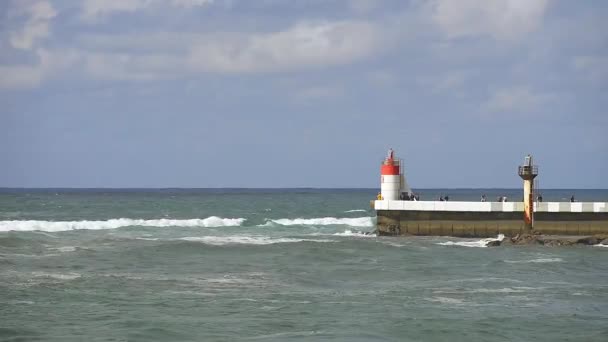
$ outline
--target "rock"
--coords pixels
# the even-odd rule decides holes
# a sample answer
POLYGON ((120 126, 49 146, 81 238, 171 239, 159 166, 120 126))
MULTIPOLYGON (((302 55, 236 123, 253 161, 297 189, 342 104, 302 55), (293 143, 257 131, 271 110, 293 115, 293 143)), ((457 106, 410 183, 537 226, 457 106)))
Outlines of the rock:
POLYGON ((506 238, 502 240, 500 245, 503 246, 513 245, 513 243, 511 239, 510 238, 506 238))
POLYGON ((577 240, 578 245, 579 244, 590 245, 595 245, 599 243, 600 241, 594 236, 590 236, 588 237, 584 237, 580 239, 577 240))
POLYGON ((608 234, 597 234, 592 237, 595 237, 597 240, 599 245, 600 244, 608 245, 608 234))
POLYGON ((511 237, 511 242, 515 245, 521 245, 544 244, 544 241, 542 240, 540 235, 528 234, 523 234, 519 235, 519 234, 512 238, 511 237))
POLYGON ((488 247, 493 247, 500 246, 502 242, 503 241, 497 240, 493 240, 486 243, 487 248, 488 247))
POLYGON ((578 243, 578 239, 567 239, 556 237, 544 237, 543 240, 545 246, 570 246, 574 245, 578 243))

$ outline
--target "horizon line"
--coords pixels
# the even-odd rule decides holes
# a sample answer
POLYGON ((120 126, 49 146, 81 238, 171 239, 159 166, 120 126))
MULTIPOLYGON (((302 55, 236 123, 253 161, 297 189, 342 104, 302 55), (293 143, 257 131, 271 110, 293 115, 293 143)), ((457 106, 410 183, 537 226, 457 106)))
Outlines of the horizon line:
MULTIPOLYGON (((0 190, 378 190, 380 187, 291 187, 6 187, 0 186, 0 190)), ((418 187, 414 187, 413 190, 502 190, 512 190, 523 189, 518 187, 418 187)), ((549 187, 536 190, 608 190, 608 188, 593 188, 589 187, 577 188, 557 188, 549 187)))

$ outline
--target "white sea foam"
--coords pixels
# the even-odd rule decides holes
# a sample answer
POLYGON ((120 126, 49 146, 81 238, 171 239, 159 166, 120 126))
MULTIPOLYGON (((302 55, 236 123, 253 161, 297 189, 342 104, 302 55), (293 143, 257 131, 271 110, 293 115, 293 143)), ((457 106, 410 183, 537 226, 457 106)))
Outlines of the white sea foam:
POLYGON ((373 227, 373 217, 346 218, 325 217, 323 218, 314 218, 306 219, 302 218, 292 219, 283 218, 283 219, 271 220, 269 221, 280 225, 290 226, 293 225, 346 225, 356 227, 373 227))
POLYGON ((50 250, 55 250, 63 253, 68 252, 73 252, 77 250, 77 247, 73 246, 64 246, 60 247, 48 248, 50 250))
POLYGON ((496 238, 489 238, 473 241, 449 241, 440 243, 436 243, 439 245, 450 246, 476 247, 483 248, 487 247, 487 244, 494 241, 501 241, 505 238, 503 234, 499 234, 496 238))
POLYGON ((470 289, 464 288, 451 288, 437 289, 432 292, 438 294, 461 294, 470 293, 468 294, 477 293, 485 293, 489 294, 496 293, 503 293, 507 294, 512 293, 525 293, 536 290, 539 290, 539 288, 522 287, 507 287, 503 288, 474 288, 470 289))
POLYGON ((332 234, 335 236, 339 236, 358 237, 366 237, 364 238, 372 237, 376 237, 376 235, 374 234, 367 234, 364 232, 354 231, 354 232, 350 230, 345 230, 344 232, 340 232, 332 234))
POLYGON ((36 220, 18 221, 0 221, 0 232, 7 231, 39 231, 54 232, 76 230, 92 230, 113 229, 130 226, 163 227, 212 227, 235 226, 239 226, 246 220, 243 218, 224 218, 212 216, 204 219, 155 219, 151 220, 123 218, 113 219, 102 221, 40 221, 36 220))
POLYGON ((463 300, 455 298, 443 297, 431 297, 433 298, 428 298, 426 299, 433 302, 437 302, 445 304, 463 304, 463 300))
POLYGON ((205 236, 201 237, 188 237, 180 238, 180 240, 199 242, 206 244, 219 246, 223 245, 236 244, 265 245, 283 243, 312 242, 332 242, 331 240, 317 239, 288 238, 273 238, 265 236, 205 236))
POLYGON ((361 212, 365 212, 368 210, 362 209, 354 209, 352 210, 348 210, 344 212, 346 213, 361 212))
POLYGON ((59 280, 73 280, 81 277, 81 274, 72 272, 70 273, 60 273, 38 272, 31 272, 32 276, 39 278, 49 278, 59 280))
POLYGON ((593 245, 593 247, 608 247, 608 244, 595 244, 597 245, 593 245))
POLYGON ((548 263, 561 262, 564 260, 560 258, 536 258, 538 259, 520 260, 514 260, 516 261, 509 260, 505 260, 506 263, 548 263))

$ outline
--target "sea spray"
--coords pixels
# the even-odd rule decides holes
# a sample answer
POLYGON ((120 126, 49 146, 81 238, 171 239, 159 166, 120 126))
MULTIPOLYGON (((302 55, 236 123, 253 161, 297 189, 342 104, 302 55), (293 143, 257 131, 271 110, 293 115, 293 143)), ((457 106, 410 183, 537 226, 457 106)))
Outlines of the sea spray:
POLYGON ((495 241, 502 241, 504 238, 504 234, 500 234, 495 238, 489 238, 473 241, 449 241, 445 242, 437 243, 438 245, 451 246, 475 247, 483 248, 487 247, 488 243, 495 241))

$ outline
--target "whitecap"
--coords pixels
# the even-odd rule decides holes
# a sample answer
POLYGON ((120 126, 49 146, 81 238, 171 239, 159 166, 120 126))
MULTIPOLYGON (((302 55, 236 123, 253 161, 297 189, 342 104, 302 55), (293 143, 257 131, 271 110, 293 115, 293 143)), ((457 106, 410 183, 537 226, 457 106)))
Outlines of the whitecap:
POLYGON ((486 293, 490 294, 495 293, 509 294, 510 293, 523 293, 528 292, 532 290, 537 290, 536 288, 514 287, 512 288, 506 287, 504 288, 483 288, 463 289, 457 288, 437 289, 433 291, 433 293, 440 294, 461 294, 486 293))
POLYGON ((355 209, 351 210, 343 211, 346 213, 361 212, 365 212, 368 210, 362 209, 355 209))
POLYGON ((77 273, 58 273, 38 272, 32 272, 32 276, 39 278, 48 278, 60 280, 73 280, 81 277, 81 274, 77 273))
POLYGON ((372 237, 376 237, 376 235, 358 231, 345 230, 344 232, 340 232, 332 234, 335 236, 339 236, 356 237, 366 237, 364 238, 372 237))
POLYGON ((431 298, 426 299, 433 302, 437 302, 445 304, 463 304, 463 300, 455 298, 443 297, 435 297, 431 298))
POLYGON ((332 242, 331 240, 315 239, 291 238, 273 238, 265 236, 204 236, 202 237, 185 237, 178 239, 180 240, 196 242, 200 242, 205 244, 221 246, 223 245, 236 244, 265 245, 283 243, 312 242, 332 242))
POLYGON ((346 225, 356 227, 373 227, 373 217, 346 218, 325 217, 323 218, 314 218, 306 219, 302 218, 290 219, 285 218, 274 220, 269 221, 281 225, 289 226, 294 225, 346 225))
POLYGON ((487 247, 487 244, 491 242, 497 241, 501 241, 505 238, 503 234, 499 234, 496 238, 487 238, 479 240, 473 241, 449 241, 445 242, 437 243, 439 245, 449 246, 453 246, 474 247, 483 248, 487 247))
POLYGON ((73 246, 61 246, 63 247, 58 247, 48 248, 49 250, 53 250, 61 252, 73 252, 77 250, 77 247, 73 246))
POLYGON ((546 263, 563 262, 563 259, 559 258, 536 258, 538 259, 522 260, 514 260, 516 261, 510 260, 505 260, 506 263, 546 263))
POLYGON ((593 245, 593 247, 608 247, 608 244, 595 244, 597 245, 593 245))
POLYGON ((36 220, 14 221, 0 221, 0 232, 13 231, 39 231, 54 232, 76 230, 94 230, 113 229, 131 226, 162 227, 212 227, 235 226, 239 226, 246 220, 243 218, 224 218, 213 216, 203 219, 151 219, 153 220, 123 218, 95 221, 44 221, 36 220))

